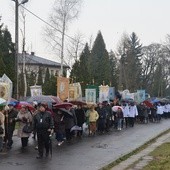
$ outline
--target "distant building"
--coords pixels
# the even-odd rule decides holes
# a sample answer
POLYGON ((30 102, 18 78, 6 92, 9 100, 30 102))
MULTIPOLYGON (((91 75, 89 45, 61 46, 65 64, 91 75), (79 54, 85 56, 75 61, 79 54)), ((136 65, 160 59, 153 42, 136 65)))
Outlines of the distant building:
MULTIPOLYGON (((59 75, 61 68, 61 64, 57 62, 47 59, 40 57, 35 55, 34 52, 31 52, 31 54, 26 53, 25 56, 25 58, 23 54, 19 54, 18 59, 19 66, 18 70, 19 68, 19 72, 20 74, 23 68, 24 62, 25 60, 25 66, 27 74, 31 74, 31 71, 32 73, 33 71, 38 78, 38 72, 40 67, 42 70, 42 76, 44 81, 46 71, 47 67, 49 69, 50 75, 54 75, 55 76, 59 75)), ((65 65, 63 65, 63 70, 66 71, 70 68, 69 66, 65 65)))

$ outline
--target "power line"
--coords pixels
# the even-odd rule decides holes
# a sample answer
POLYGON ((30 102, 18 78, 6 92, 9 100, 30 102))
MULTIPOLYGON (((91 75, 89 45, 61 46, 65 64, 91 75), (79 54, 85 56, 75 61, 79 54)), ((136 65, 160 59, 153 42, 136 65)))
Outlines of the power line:
MULTIPOLYGON (((41 18, 40 17, 29 10, 22 5, 21 5, 26 11, 30 13, 37 18, 43 22, 57 31, 61 33, 63 32, 61 31, 53 26, 54 25, 49 24, 48 22, 41 18)), ((66 34, 64 34, 65 36, 73 40, 74 41, 75 41, 77 40, 72 37, 66 34)), ((86 44, 82 43, 80 44, 84 45, 86 44)))

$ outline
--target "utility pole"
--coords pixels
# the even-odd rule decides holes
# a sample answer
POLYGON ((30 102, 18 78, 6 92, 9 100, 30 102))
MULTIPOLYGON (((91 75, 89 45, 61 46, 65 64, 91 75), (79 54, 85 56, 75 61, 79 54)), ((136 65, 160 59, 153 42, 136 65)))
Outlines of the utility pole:
POLYGON ((19 15, 18 10, 19 6, 26 3, 27 2, 29 1, 27 0, 22 0, 20 4, 18 1, 19 0, 11 0, 15 2, 15 69, 16 77, 15 75, 16 81, 15 79, 16 83, 15 88, 15 92, 14 92, 16 96, 17 101, 19 97, 18 88, 18 60, 19 46, 18 44, 19 40, 19 36, 18 34, 19 30, 18 32, 19 26, 19 20, 18 22, 19 18, 19 15))
POLYGON ((19 24, 18 19, 18 9, 19 5, 18 0, 15 0, 15 66, 16 80, 15 93, 17 101, 19 97, 18 88, 18 55, 19 49, 18 42, 19 38, 18 33, 19 24))

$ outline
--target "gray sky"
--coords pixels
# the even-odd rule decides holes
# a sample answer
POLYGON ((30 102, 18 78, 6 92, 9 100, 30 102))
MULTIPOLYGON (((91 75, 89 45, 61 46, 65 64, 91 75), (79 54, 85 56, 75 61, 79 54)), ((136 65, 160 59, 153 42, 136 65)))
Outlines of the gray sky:
MULTIPOLYGON (((134 32, 137 34, 143 45, 148 45, 153 42, 162 42, 165 40, 165 36, 170 33, 170 18, 169 20, 170 12, 170 0, 83 0, 80 14, 78 19, 73 21, 69 26, 69 31, 66 33, 72 37, 77 31, 81 32, 84 36, 84 40, 88 42, 91 34, 95 40, 97 34, 99 30, 102 32, 106 46, 108 51, 112 50, 115 51, 118 43, 120 40, 123 32, 130 34, 134 32)), ((46 25, 30 14, 26 12, 26 49, 28 52, 35 51, 36 54, 40 56, 45 57, 56 60, 55 55, 50 52, 50 50, 46 49, 47 45, 43 39, 43 27, 46 25)), ((14 8, 15 4, 12 0, 0 0, 0 15, 2 15, 2 22, 7 26, 13 37, 14 42, 15 17, 14 19, 15 12, 14 8)), ((29 0, 29 2, 24 6, 34 13, 45 20, 47 20, 51 9, 54 2, 54 0, 29 0)), ((22 24, 20 21, 20 28, 22 28, 22 24)))

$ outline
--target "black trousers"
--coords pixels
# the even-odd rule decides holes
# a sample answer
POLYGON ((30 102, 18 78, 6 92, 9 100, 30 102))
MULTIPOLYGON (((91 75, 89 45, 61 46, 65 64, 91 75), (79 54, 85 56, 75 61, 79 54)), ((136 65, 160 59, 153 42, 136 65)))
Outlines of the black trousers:
POLYGON ((13 138, 13 130, 9 130, 7 131, 6 131, 4 139, 5 142, 7 142, 7 147, 11 147, 13 143, 12 136, 13 138))
POLYGON ((46 153, 47 154, 49 154, 49 132, 40 132, 42 133, 38 132, 37 133, 38 147, 39 156, 43 156, 44 149, 45 147, 46 153))
POLYGON ((23 148, 27 146, 28 144, 28 137, 22 137, 21 139, 21 143, 23 148))
POLYGON ((132 127, 134 127, 135 118, 133 117, 129 117, 129 125, 132 127))

